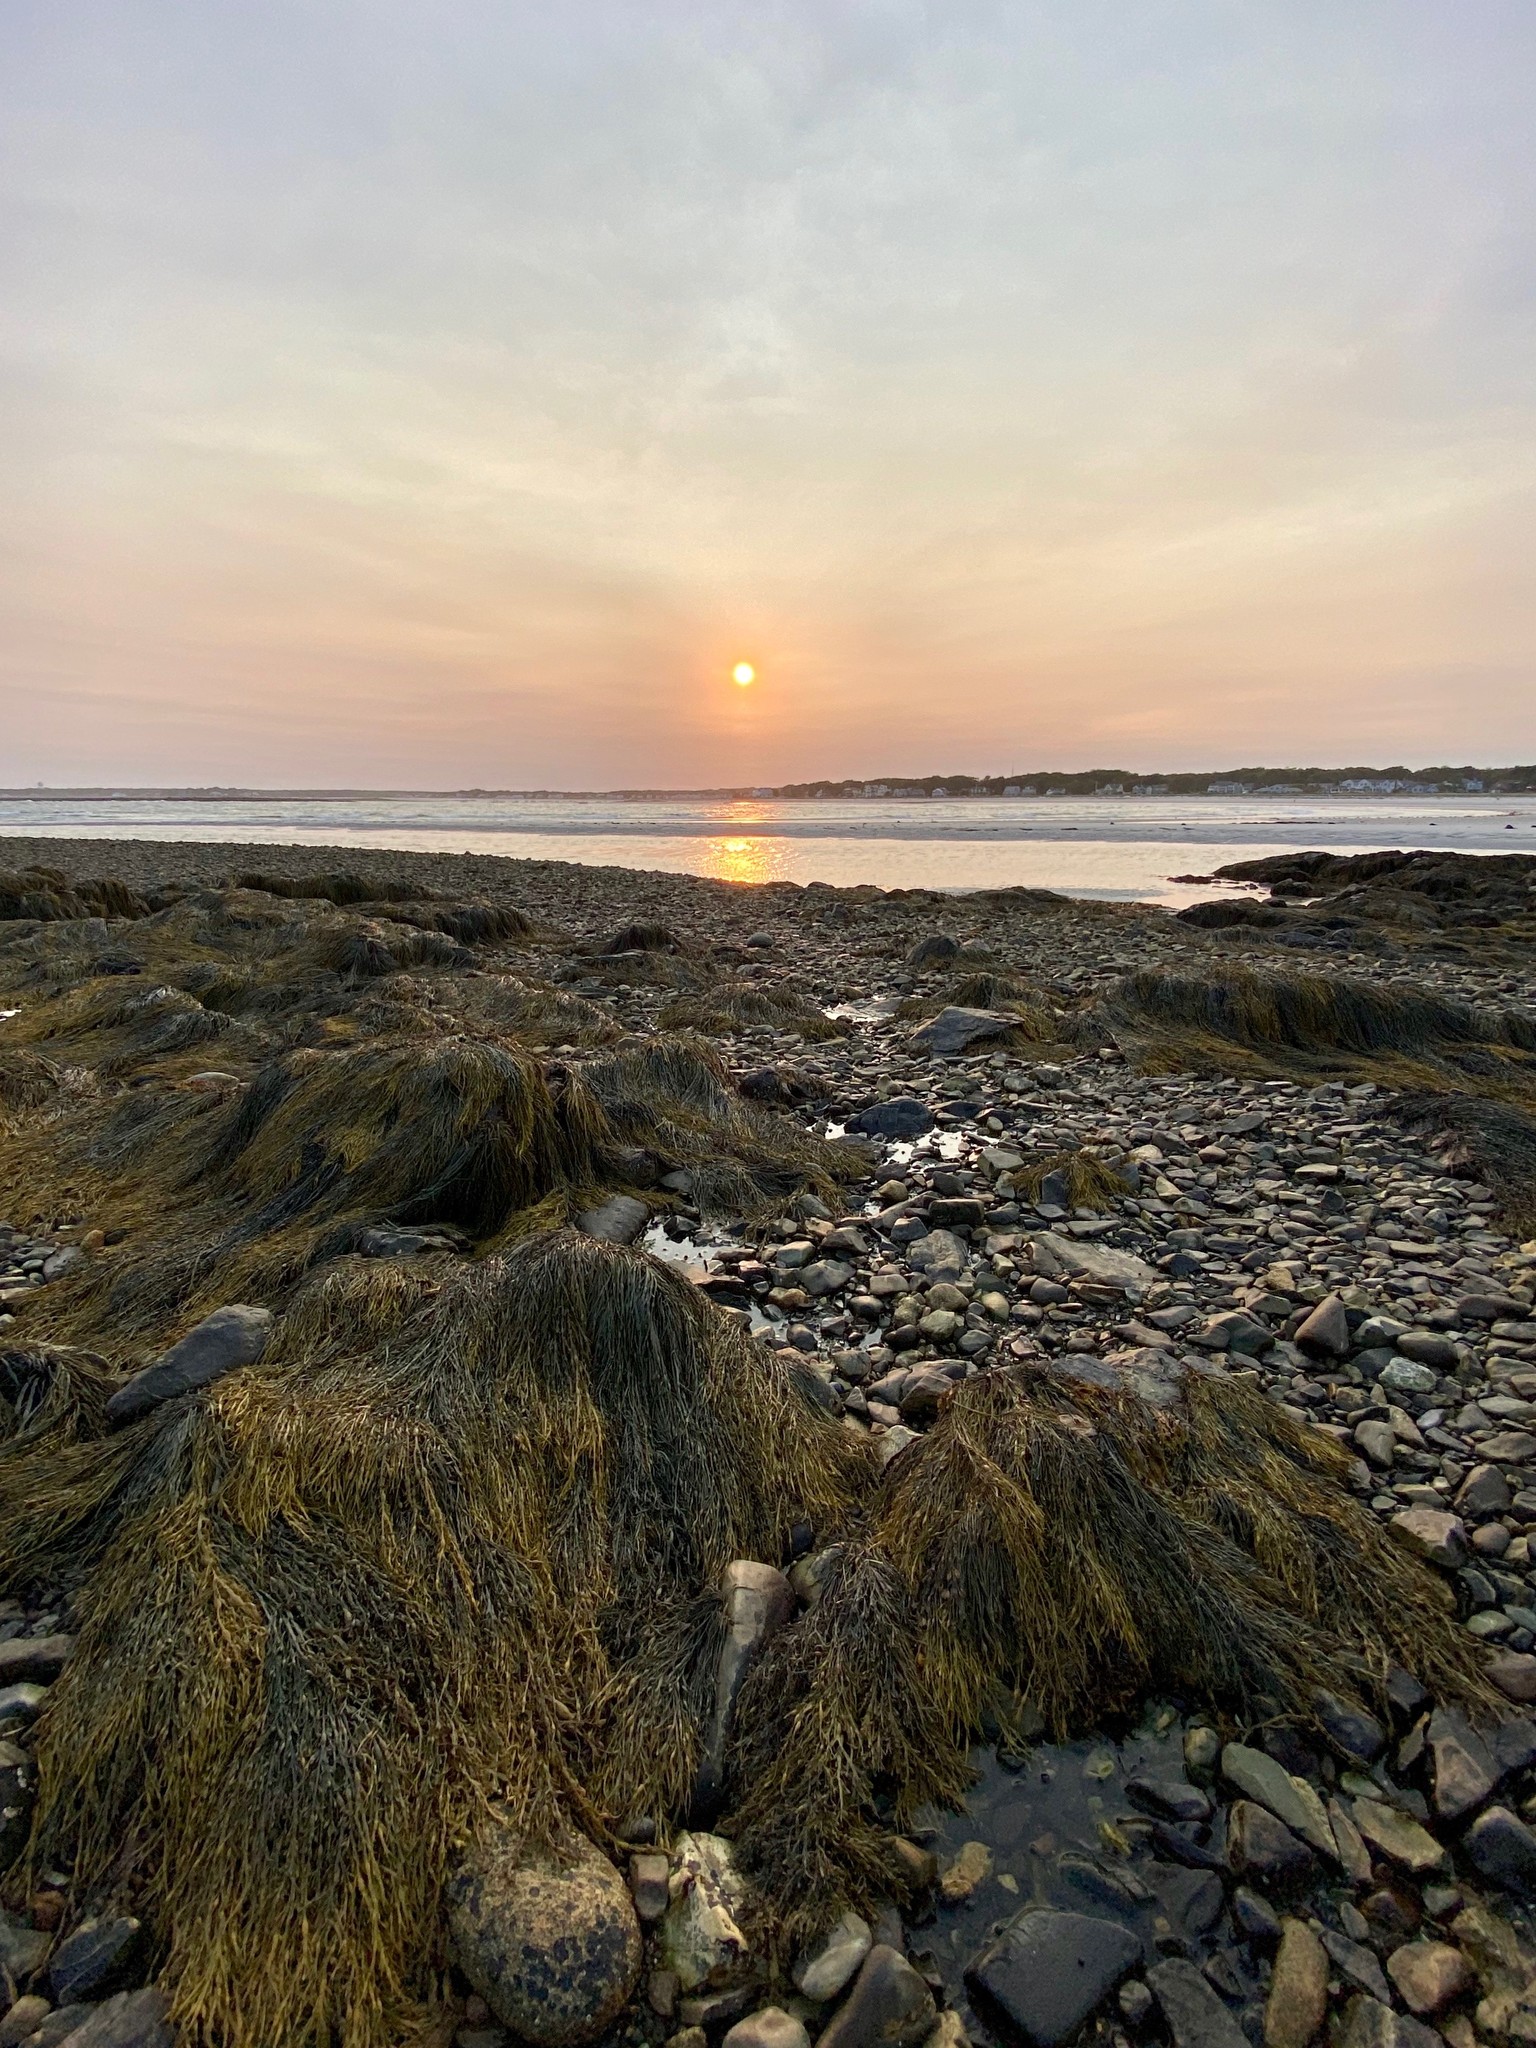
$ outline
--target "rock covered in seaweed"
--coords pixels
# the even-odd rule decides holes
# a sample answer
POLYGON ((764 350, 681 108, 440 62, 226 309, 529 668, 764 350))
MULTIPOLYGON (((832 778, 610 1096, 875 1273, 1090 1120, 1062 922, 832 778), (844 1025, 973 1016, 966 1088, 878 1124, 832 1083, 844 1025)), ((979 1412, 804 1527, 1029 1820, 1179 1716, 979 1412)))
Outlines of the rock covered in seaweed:
POLYGON ((456 1962, 495 2015, 521 2039, 540 2048, 574 2048, 597 2037, 622 2009, 634 1991, 641 1967, 641 1935, 631 1896, 623 1877, 592 1843, 574 1833, 548 1848, 532 1845, 505 1825, 488 1827, 463 1854, 450 1878, 447 1891, 449 1937, 456 1962))

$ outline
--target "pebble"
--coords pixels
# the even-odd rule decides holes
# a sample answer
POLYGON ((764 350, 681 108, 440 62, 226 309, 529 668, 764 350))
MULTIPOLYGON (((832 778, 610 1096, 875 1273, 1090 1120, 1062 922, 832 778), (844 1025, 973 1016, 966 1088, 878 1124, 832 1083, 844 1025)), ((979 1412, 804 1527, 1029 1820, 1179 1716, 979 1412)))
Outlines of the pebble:
POLYGON ((817 2003, 824 2003, 836 1997, 852 1979, 873 1946, 872 1930, 860 1914, 846 1912, 819 1946, 802 1957, 793 1973, 793 1981, 803 1996, 817 2003))
POLYGON ((1446 1943, 1425 1939, 1404 1943, 1387 1958, 1387 1972, 1404 2003, 1415 2015, 1433 2017, 1470 1987, 1473 1981, 1473 1969, 1458 1949, 1446 1943))
POLYGON ((732 2025, 723 2037, 723 2048, 810 2048, 810 2038, 804 2023, 778 2007, 765 2007, 732 2025))

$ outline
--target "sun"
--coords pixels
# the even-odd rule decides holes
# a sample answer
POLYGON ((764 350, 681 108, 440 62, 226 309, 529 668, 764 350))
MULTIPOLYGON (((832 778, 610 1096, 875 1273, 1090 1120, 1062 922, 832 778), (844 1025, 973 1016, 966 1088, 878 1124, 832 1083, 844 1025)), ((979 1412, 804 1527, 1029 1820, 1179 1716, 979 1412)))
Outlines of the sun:
POLYGON ((752 664, 743 661, 736 664, 732 671, 732 676, 735 683, 742 688, 750 686, 756 679, 756 671, 752 664))

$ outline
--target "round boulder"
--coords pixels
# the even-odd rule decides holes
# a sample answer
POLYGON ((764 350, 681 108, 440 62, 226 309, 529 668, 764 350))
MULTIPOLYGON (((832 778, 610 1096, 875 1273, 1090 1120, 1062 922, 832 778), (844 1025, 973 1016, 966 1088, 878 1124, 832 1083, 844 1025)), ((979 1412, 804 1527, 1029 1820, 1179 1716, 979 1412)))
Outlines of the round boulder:
POLYGON ((632 1996, 641 1968, 641 1932, 628 1887, 616 1868, 585 1838, 570 1834, 552 1849, 536 1847, 506 1828, 487 1830, 459 1860, 446 1889, 451 1952, 468 1980, 506 2027, 535 2048, 575 2048, 603 2032, 632 1996))

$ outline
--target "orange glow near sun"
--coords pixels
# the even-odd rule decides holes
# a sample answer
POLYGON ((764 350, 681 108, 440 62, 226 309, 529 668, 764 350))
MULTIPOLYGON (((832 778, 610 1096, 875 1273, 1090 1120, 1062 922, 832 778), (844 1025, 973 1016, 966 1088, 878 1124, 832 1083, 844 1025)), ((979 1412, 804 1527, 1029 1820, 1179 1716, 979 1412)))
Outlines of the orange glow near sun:
POLYGON ((740 687, 745 688, 751 685, 756 679, 756 672, 752 664, 744 661, 736 663, 732 671, 732 676, 735 683, 740 687))

